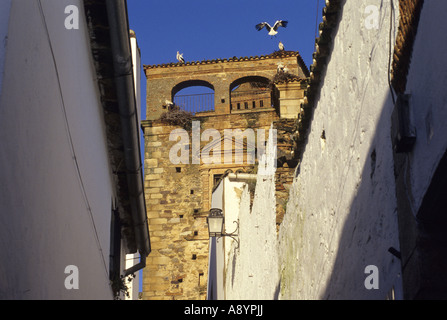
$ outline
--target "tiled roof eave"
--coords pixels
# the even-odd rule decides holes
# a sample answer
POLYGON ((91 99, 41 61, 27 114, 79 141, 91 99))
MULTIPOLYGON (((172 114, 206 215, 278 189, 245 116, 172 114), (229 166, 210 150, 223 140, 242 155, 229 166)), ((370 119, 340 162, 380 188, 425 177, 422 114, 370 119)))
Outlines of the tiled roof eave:
POLYGON ((319 26, 319 37, 315 39, 315 51, 313 54, 313 62, 309 69, 309 75, 307 81, 307 88, 305 92, 304 99, 299 117, 297 122, 298 134, 299 139, 298 144, 304 146, 297 154, 298 159, 301 159, 304 153, 310 126, 316 106, 320 88, 331 53, 335 31, 338 27, 340 21, 340 17, 344 0, 326 0, 326 6, 323 10, 323 21, 319 26))
MULTIPOLYGON (((323 10, 323 22, 320 23, 319 28, 319 37, 315 39, 315 51, 313 54, 313 62, 309 69, 308 87, 306 93, 306 104, 310 104, 317 93, 331 53, 331 48, 333 43, 334 31, 337 27, 340 21, 341 7, 342 0, 326 0, 326 6, 323 10)), ((308 108, 308 105, 304 106, 308 108)))
MULTIPOLYGON (((298 51, 285 51, 282 53, 277 52, 267 55, 244 57, 236 57, 228 58, 197 61, 188 61, 184 63, 176 62, 178 63, 169 63, 153 65, 144 65, 144 69, 162 68, 177 67, 196 65, 212 64, 232 62, 236 62, 253 61, 269 59, 278 59, 292 57, 298 57, 300 64, 305 65, 303 60, 298 51)), ((307 66, 305 69, 307 70, 307 66)))

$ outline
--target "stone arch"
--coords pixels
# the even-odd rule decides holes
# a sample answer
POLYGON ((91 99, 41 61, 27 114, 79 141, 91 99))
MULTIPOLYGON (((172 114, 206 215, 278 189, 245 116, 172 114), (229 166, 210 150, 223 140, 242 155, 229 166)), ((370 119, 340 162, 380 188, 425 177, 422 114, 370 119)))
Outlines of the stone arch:
MULTIPOLYGON (((230 86, 232 90, 237 84, 252 79, 273 79, 277 71, 278 63, 286 65, 290 72, 304 80, 308 75, 308 70, 297 51, 286 51, 279 54, 273 54, 262 56, 246 57, 197 61, 188 61, 184 63, 170 63, 159 65, 145 65, 144 68, 147 80, 147 98, 146 103, 148 120, 154 120, 159 119, 165 108, 165 100, 171 100, 177 92, 183 88, 196 85, 204 85, 214 89, 214 110, 206 113, 201 113, 197 116, 205 116, 225 114, 231 113, 230 96, 230 86)), ((279 90, 279 85, 273 86, 279 90)))
POLYGON ((279 103, 278 96, 279 96, 276 88, 269 78, 257 75, 251 75, 238 78, 232 82, 229 87, 230 107, 231 112, 236 112, 239 110, 266 108, 273 108, 277 109, 279 103), (260 83, 259 87, 248 85, 254 83, 260 83))
POLYGON ((269 79, 266 77, 254 75, 252 76, 247 76, 241 77, 235 80, 230 84, 230 89, 229 87, 230 92, 236 87, 244 83, 251 82, 260 82, 264 83, 268 85, 270 83, 270 79, 269 79))
POLYGON ((177 84, 172 88, 171 93, 171 98, 175 98, 173 97, 181 90, 189 87, 198 86, 202 86, 207 87, 213 90, 214 91, 215 89, 213 85, 209 82, 208 81, 195 79, 196 80, 188 80, 182 81, 177 84))
POLYGON ((213 84, 204 80, 195 79, 191 80, 185 80, 178 83, 172 87, 171 92, 171 101, 173 101, 177 104, 182 108, 193 113, 207 111, 214 111, 214 101, 215 89, 213 84), (203 94, 184 96, 178 99, 175 98, 177 94, 183 89, 197 86, 202 87, 206 87, 212 90, 214 92, 211 94, 203 94))

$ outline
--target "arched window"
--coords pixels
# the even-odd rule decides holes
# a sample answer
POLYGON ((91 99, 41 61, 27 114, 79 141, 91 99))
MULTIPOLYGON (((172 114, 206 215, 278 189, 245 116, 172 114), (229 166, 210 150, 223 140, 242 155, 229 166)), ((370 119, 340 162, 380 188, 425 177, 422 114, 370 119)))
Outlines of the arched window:
POLYGON ((200 80, 188 80, 190 81, 185 81, 178 84, 172 89, 172 101, 178 106, 182 109, 190 112, 194 114, 199 112, 214 111, 214 87, 208 82, 200 80))
POLYGON ((276 107, 274 90, 272 90, 272 86, 268 78, 257 76, 250 76, 238 79, 230 85, 230 106, 231 112, 244 111, 262 108, 271 108, 276 107))

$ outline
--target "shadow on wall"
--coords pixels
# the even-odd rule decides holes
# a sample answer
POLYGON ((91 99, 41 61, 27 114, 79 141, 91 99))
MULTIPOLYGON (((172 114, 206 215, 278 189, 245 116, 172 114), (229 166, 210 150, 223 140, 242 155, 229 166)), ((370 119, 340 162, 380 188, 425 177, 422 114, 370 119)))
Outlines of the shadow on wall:
POLYGON ((446 4, 442 2, 425 1, 415 41, 405 90, 412 94, 413 113, 417 134, 416 142, 413 150, 407 153, 395 153, 390 161, 389 156, 392 151, 390 145, 378 144, 382 137, 389 134, 392 125, 396 121, 390 121, 390 111, 393 109, 389 95, 385 102, 369 152, 370 156, 362 171, 362 178, 341 233, 339 247, 331 275, 322 297, 327 299, 336 298, 360 298, 383 299, 389 297, 394 285, 396 298, 413 299, 447 299, 447 277, 445 273, 447 266, 446 248, 447 204, 446 190, 447 172, 447 157, 445 131, 446 103, 445 87, 447 70, 444 61, 439 55, 440 50, 439 45, 447 43, 436 37, 438 45, 431 46, 427 40, 438 30, 446 4), (364 280, 368 276, 361 267, 375 264, 378 268, 378 289, 365 289, 364 280), (397 241, 390 235, 394 228, 399 235, 400 248, 393 242, 397 241), (392 278, 399 272, 398 264, 401 264, 401 279, 392 278), (392 210, 391 201, 395 201, 395 209, 392 210), (401 281, 403 284, 401 290, 397 287, 401 281), (394 186, 387 185, 387 178, 394 186), (437 112, 434 117, 431 110, 437 112))
MULTIPOLYGON (((383 104, 381 115, 374 134, 362 172, 361 177, 356 187, 355 195, 350 206, 350 211, 345 220, 342 229, 333 266, 331 274, 321 299, 386 299, 388 295, 395 294, 397 298, 401 297, 401 264, 399 259, 389 252, 390 247, 399 252, 398 223, 397 206, 395 196, 395 190, 393 166, 393 154, 391 136, 391 117, 394 106, 389 93, 383 104), (377 267, 377 278, 368 277, 374 275, 369 266, 377 267)), ((340 181, 339 192, 339 198, 342 198, 344 192, 348 192, 345 181, 340 181)), ((352 154, 345 166, 345 171, 347 176, 354 154, 352 154)), ((334 215, 340 214, 336 207, 334 215)))
MULTIPOLYGON (((338 202, 334 203, 334 211, 329 218, 334 226, 331 234, 327 237, 330 249, 337 248, 332 266, 323 258, 319 259, 316 267, 322 269, 316 271, 315 285, 320 289, 320 299, 354 299, 370 300, 392 298, 403 298, 401 270, 401 262, 397 254, 400 250, 399 241, 399 228, 396 195, 392 139, 392 114, 395 107, 389 92, 384 99, 379 118, 370 139, 363 142, 369 144, 364 163, 362 168, 356 169, 354 164, 357 154, 353 152, 343 165, 342 178, 337 181, 337 185, 328 185, 332 190, 336 190, 338 202), (377 283, 372 283, 368 277, 371 273, 369 266, 377 267, 377 283), (348 205, 343 206, 340 202, 347 199, 349 194, 354 194, 348 205), (330 275, 327 279, 323 279, 325 268, 331 268, 330 275), (342 226, 336 227, 337 219, 343 219, 342 226), (357 178, 357 184, 352 182, 352 177, 357 178), (348 208, 349 213, 343 213, 344 208, 348 208), (360 170, 352 174, 351 170, 360 170), (331 241, 338 241, 337 245, 331 241)), ((360 126, 359 118, 354 128, 346 139, 351 139, 347 145, 359 146, 360 126)), ((277 299, 281 298, 282 285, 279 281, 272 298, 277 299)), ((331 143, 331 136, 326 133, 325 138, 327 144, 331 143)), ((283 287, 294 290, 286 280, 283 287)), ((294 274, 295 270, 289 270, 285 273, 291 272, 294 274)), ((298 166, 296 175, 300 175, 298 166)), ((320 222, 314 219, 314 225, 320 222)), ((363 112, 360 108, 359 115, 363 112)), ((350 150, 342 150, 343 153, 350 150)), ((321 190, 325 190, 323 185, 321 190)))
MULTIPOLYGON (((401 261, 389 252, 390 247, 400 251, 399 242, 398 221, 391 135, 391 116, 394 107, 390 91, 382 102, 380 114, 374 133, 369 134, 370 140, 363 142, 370 144, 364 160, 363 168, 355 168, 353 164, 357 161, 355 153, 351 153, 346 162, 340 165, 342 169, 341 178, 333 185, 327 186, 331 189, 335 190, 336 198, 330 217, 325 217, 332 225, 331 233, 327 238, 329 249, 337 248, 335 252, 329 253, 331 264, 325 258, 320 259, 315 267, 322 269, 313 271, 315 275, 312 284, 317 287, 320 299, 385 299, 390 292, 396 290, 398 297, 401 293, 401 261), (368 289, 365 285, 365 281, 370 273, 364 273, 368 266, 378 267, 378 289, 368 289), (353 177, 358 180, 356 184, 352 181, 353 177), (343 225, 337 226, 339 219, 343 225), (348 200, 349 195, 353 194, 352 199, 348 200), (352 174, 351 170, 360 170, 352 174), (341 203, 349 200, 348 204, 341 203), (323 278, 329 273, 327 279, 323 278), (342 211, 348 209, 348 213, 342 211), (325 272, 328 268, 332 269, 325 272)), ((352 120, 355 126, 353 131, 344 139, 351 141, 351 145, 359 146, 360 126, 360 118, 352 120)), ((323 132, 321 139, 329 146, 332 138, 329 133, 323 132)), ((325 86, 326 70, 321 76, 322 82, 319 87, 319 91, 325 86)), ((314 122, 313 109, 310 118, 310 127, 314 122)), ((340 9, 343 13, 346 1, 342 1, 340 9)), ((333 34, 339 34, 339 25, 338 25, 333 34)), ((303 154, 308 142, 306 137, 303 154)), ((360 113, 363 107, 363 101, 360 107, 360 113)), ((350 150, 341 150, 342 154, 350 150)), ((278 283, 278 292, 282 284, 278 283)), ((298 167, 296 175, 300 174, 298 167)), ((275 298, 281 295, 275 293, 275 298)))
MULTIPOLYGON (((336 199, 331 216, 325 215, 320 219, 309 220, 314 230, 305 234, 312 239, 295 239, 303 234, 303 222, 297 219, 299 228, 285 229, 283 253, 284 258, 282 283, 278 285, 285 297, 306 294, 312 298, 329 299, 347 299, 426 298, 446 299, 447 277, 444 271, 447 267, 446 207, 447 155, 445 148, 445 90, 445 66, 439 56, 439 46, 427 46, 426 37, 439 29, 440 13, 441 2, 425 2, 426 17, 418 32, 424 31, 415 45, 413 60, 419 62, 411 65, 408 90, 417 101, 414 108, 418 133, 414 152, 393 154, 392 140, 393 124, 392 115, 394 108, 390 91, 383 99, 381 107, 373 116, 376 127, 372 128, 362 150, 362 162, 355 168, 355 155, 351 154, 344 162, 323 164, 341 168, 341 175, 337 173, 336 182, 321 186, 320 191, 335 191, 336 199), (330 225, 332 233, 328 236, 322 230, 320 236, 325 237, 319 245, 328 246, 322 249, 313 240, 318 239, 318 228, 324 229, 320 224, 330 225), (413 202, 412 195, 424 198, 418 212, 410 207, 413 202), (435 137, 424 147, 424 137, 435 137), (432 177, 428 190, 424 183, 432 177), (436 108, 437 115, 433 117, 431 108, 436 108), (438 165, 433 177, 432 166, 438 165), (376 279, 368 277, 376 272, 376 279), (352 170, 356 170, 355 174, 347 175, 352 170), (324 250, 328 251, 326 260, 324 250), (344 206, 339 199, 344 199, 344 206), (443 154, 441 162, 437 162, 443 154)), ((352 141, 351 148, 358 147, 359 126, 354 117, 351 124, 355 127, 345 139, 352 141)), ((328 150, 332 142, 331 132, 327 131, 321 138, 328 150)), ((345 155, 350 149, 345 147, 340 152, 345 155)), ((287 212, 286 216, 293 217, 297 212, 287 212)), ((312 117, 309 122, 314 126, 317 119, 312 117)), ((367 113, 362 102, 360 111, 367 113)), ((297 209, 301 209, 298 199, 295 204, 297 209)), ((323 201, 318 198, 316 203, 326 205, 323 201)), ((310 216, 305 212, 300 212, 304 217, 310 216)), ((378 90, 370 95, 379 96, 378 90)), ((319 212, 319 207, 310 209, 319 212)), ((321 199, 325 194, 317 194, 321 199)), ((306 172, 302 170, 303 179, 306 172)), ((310 179, 318 177, 314 174, 310 179)))

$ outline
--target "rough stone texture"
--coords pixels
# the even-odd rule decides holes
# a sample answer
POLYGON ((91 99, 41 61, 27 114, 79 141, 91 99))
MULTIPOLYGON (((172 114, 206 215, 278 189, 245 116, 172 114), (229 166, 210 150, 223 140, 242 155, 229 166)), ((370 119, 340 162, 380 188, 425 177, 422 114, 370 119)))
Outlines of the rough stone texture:
MULTIPOLYGON (((145 159, 145 177, 146 199, 150 234, 151 238, 152 252, 148 259, 143 278, 143 299, 205 299, 208 258, 208 234, 206 220, 210 206, 211 193, 215 175, 219 175, 230 169, 234 171, 241 169, 245 171, 254 166, 246 164, 222 164, 210 164, 172 164, 169 158, 170 150, 178 141, 169 141, 169 134, 178 127, 166 125, 159 121, 144 122, 146 148, 145 159)), ((195 117, 194 121, 200 121, 201 131, 211 128, 219 130, 223 139, 224 135, 223 130, 227 128, 258 128, 267 129, 277 116, 274 111, 266 112, 222 115, 211 117, 195 117)), ((192 137, 190 136, 189 150, 192 150, 192 137)), ((207 145, 208 141, 202 141, 201 148, 207 145)), ((220 146, 224 147, 223 140, 220 146)))
POLYGON ((276 85, 280 93, 279 102, 281 118, 296 119, 297 115, 301 113, 301 107, 300 107, 304 100, 304 89, 307 82, 301 81, 290 81, 283 83, 277 83, 276 85))
POLYGON ((265 138, 268 139, 268 130, 274 121, 278 129, 278 139, 281 143, 279 156, 283 168, 277 190, 281 194, 278 226, 282 219, 291 178, 293 155, 296 145, 293 134, 296 130, 296 119, 299 114, 298 100, 293 103, 288 99, 292 96, 303 97, 305 88, 299 80, 288 85, 284 82, 279 90, 279 95, 288 101, 287 117, 295 119, 280 119, 279 106, 275 102, 276 87, 272 80, 278 71, 277 62, 285 63, 296 78, 304 78, 308 72, 297 52, 286 52, 270 56, 197 63, 176 64, 145 67, 148 84, 147 112, 149 120, 142 122, 145 138, 145 190, 152 251, 143 274, 143 299, 205 299, 208 268, 208 234, 206 217, 210 208, 212 191, 215 181, 228 170, 256 171, 256 161, 249 163, 247 159, 249 150, 258 151, 261 142, 257 136, 259 128, 265 130, 265 138), (193 85, 202 85, 207 83, 215 89, 215 111, 196 113, 190 125, 185 125, 189 139, 180 147, 189 154, 187 164, 173 164, 169 158, 170 148, 179 146, 180 142, 170 140, 170 134, 176 129, 185 130, 159 119, 163 112, 168 112, 169 108, 164 109, 165 100, 170 100, 180 88, 193 85), (240 142, 224 133, 226 129, 239 130, 243 133, 253 130, 256 140, 253 146, 245 139, 240 142), (216 149, 220 163, 195 163, 193 157, 210 150, 211 157, 216 149), (269 92, 256 92, 246 85, 251 82, 262 82, 269 92), (231 142, 232 163, 226 163, 223 151, 227 142, 231 142), (220 135, 219 139, 200 135, 208 129, 216 129, 220 135), (269 103, 250 108, 260 98, 265 99, 271 97, 269 103), (231 90, 236 87, 234 97, 233 106, 229 98, 231 90), (243 155, 243 163, 236 163, 236 155, 243 155), (196 151, 195 134, 198 129, 198 143, 199 147, 196 151), (245 107, 237 109, 237 102, 245 107))
POLYGON ((174 142, 169 142, 169 132, 175 128, 169 126, 145 127, 145 182, 147 211, 152 248, 152 252, 147 260, 147 266, 144 270, 143 281, 143 299, 174 299, 178 297, 196 299, 204 296, 206 290, 207 258, 204 254, 207 249, 208 241, 204 215, 202 211, 201 187, 202 183, 198 165, 172 165, 169 160, 169 150, 174 142), (185 286, 189 290, 184 290, 185 286))
POLYGON ((278 231, 285 213, 291 187, 294 177, 295 168, 297 164, 296 156, 297 156, 299 147, 298 140, 297 123, 295 119, 280 119, 273 122, 273 126, 277 131, 277 167, 275 175, 276 214, 276 223, 278 231))

